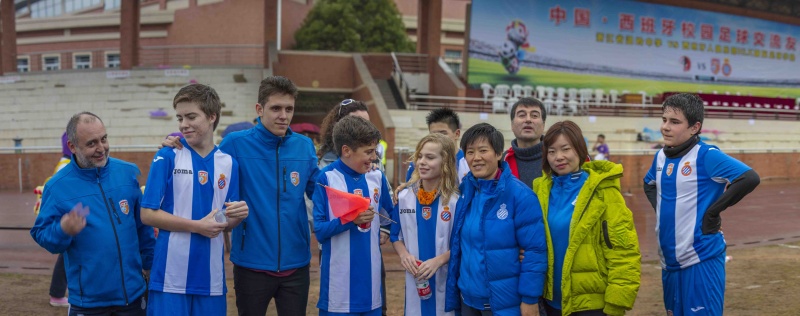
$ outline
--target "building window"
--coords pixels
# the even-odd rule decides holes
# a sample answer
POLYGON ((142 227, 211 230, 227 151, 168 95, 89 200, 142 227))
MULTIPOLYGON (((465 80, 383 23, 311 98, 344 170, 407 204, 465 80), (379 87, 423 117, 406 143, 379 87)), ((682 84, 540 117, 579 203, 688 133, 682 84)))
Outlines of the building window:
POLYGON ((445 56, 443 56, 447 59, 460 59, 462 58, 462 54, 460 50, 445 50, 445 56))
POLYGON ((63 4, 63 0, 42 0, 30 4, 31 10, 31 18, 40 18, 53 17, 58 16, 62 14, 63 4))
POLYGON ((119 68, 120 66, 120 57, 119 53, 106 53, 106 68, 119 68))
POLYGON ((58 56, 43 56, 43 70, 47 71, 60 70, 60 57, 58 56))
POLYGON ((31 71, 30 70, 30 61, 28 57, 18 57, 17 60, 17 70, 19 73, 23 73, 31 71))
POLYGON ((77 55, 77 54, 72 58, 74 58, 73 65, 74 69, 87 69, 91 68, 91 55, 87 54, 83 54, 77 55))
POLYGON ((447 64, 456 76, 460 76, 461 70, 461 63, 455 62, 446 62, 447 64))
POLYGON ((107 11, 118 9, 121 7, 121 0, 105 0, 104 3, 104 9, 107 11))

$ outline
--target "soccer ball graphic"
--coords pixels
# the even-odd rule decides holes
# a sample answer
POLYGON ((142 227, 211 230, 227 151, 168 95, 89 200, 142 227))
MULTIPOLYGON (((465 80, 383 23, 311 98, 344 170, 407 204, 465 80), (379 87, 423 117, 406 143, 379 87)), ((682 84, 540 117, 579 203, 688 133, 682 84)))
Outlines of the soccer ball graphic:
POLYGON ((502 64, 506 70, 510 74, 516 74, 519 70, 519 61, 517 57, 517 46, 512 42, 507 40, 503 45, 498 53, 502 64))

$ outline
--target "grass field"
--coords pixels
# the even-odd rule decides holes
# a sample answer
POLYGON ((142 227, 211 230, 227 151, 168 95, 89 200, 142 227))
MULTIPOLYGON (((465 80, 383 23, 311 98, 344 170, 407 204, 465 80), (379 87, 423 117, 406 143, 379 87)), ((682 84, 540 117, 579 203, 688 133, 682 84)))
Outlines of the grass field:
POLYGON ((752 95, 773 97, 778 96, 800 97, 800 88, 762 87, 697 83, 650 80, 586 74, 579 74, 524 67, 515 75, 509 75, 500 63, 477 59, 469 58, 469 73, 468 82, 472 85, 478 85, 485 82, 495 84, 504 83, 509 85, 514 84, 543 85, 555 87, 576 88, 588 88, 603 89, 607 92, 612 89, 619 91, 628 90, 632 92, 645 91, 651 96, 665 91, 688 92, 703 91, 707 93, 714 91, 721 93, 728 91, 732 93, 740 92, 744 95, 752 94, 752 95))
MULTIPOLYGON (((764 246, 756 248, 738 248, 727 252, 733 259, 727 264, 727 281, 725 299, 725 315, 800 315, 800 300, 796 300, 800 287, 800 242, 791 244, 764 246)), ((66 315, 66 308, 49 307, 47 300, 47 293, 50 275, 0 274, 0 286, 4 294, 0 296, 0 315, 66 315)), ((642 266, 641 287, 633 310, 627 315, 664 315, 661 282, 661 271, 657 262, 644 262, 642 266)), ((387 272, 387 284, 389 315, 402 315, 403 299, 403 272, 387 272)), ((309 296, 308 315, 317 315, 316 303, 318 295, 319 280, 317 272, 312 272, 311 291, 309 296)), ((237 315, 232 279, 228 278, 228 315, 237 315)), ((273 306, 267 315, 276 315, 273 306)))

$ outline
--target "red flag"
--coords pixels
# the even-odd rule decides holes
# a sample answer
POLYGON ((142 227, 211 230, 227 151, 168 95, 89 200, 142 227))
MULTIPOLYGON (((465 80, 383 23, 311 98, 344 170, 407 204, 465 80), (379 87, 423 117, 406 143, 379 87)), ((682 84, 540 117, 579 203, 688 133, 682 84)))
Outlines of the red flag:
POLYGON ((331 188, 327 186, 324 186, 328 197, 329 204, 334 215, 340 219, 342 224, 346 224, 356 219, 359 214, 367 210, 370 204, 370 199, 362 196, 345 192, 331 188))

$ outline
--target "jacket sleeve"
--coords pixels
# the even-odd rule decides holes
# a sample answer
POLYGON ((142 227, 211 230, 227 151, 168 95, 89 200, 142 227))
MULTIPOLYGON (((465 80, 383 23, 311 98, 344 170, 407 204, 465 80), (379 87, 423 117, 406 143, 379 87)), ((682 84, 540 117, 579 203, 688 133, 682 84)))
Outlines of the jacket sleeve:
MULTIPOLYGON (((319 243, 322 243, 328 240, 334 236, 347 230, 355 226, 356 225, 352 222, 343 225, 339 219, 330 220, 328 216, 329 212, 328 201, 326 190, 322 187, 314 190, 312 199, 314 206, 313 216, 314 218, 313 226, 315 235, 319 243)), ((318 178, 318 182, 324 185, 328 185, 327 180, 323 174, 318 178)))
POLYGON ((519 292, 522 297, 523 302, 529 304, 536 304, 542 295, 547 268, 547 250, 545 238, 545 232, 541 207, 537 197, 531 191, 527 191, 516 207, 518 212, 515 216, 515 223, 516 238, 519 244, 520 249, 524 249, 524 258, 521 264, 519 280, 519 292))
POLYGON ((598 241, 603 252, 608 272, 608 285, 605 292, 605 303, 604 313, 610 315, 624 315, 626 311, 632 308, 639 289, 641 277, 641 256, 638 243, 638 239, 633 220, 632 212, 628 209, 620 192, 614 189, 605 190, 604 197, 606 204, 603 226, 598 241))
POLYGON ((40 212, 36 219, 35 223, 30 232, 34 240, 42 247, 54 254, 63 252, 67 250, 72 241, 73 237, 65 233, 61 228, 60 221, 63 215, 67 214, 71 210, 61 209, 53 195, 53 190, 59 190, 55 187, 48 187, 49 190, 44 190, 40 212))

